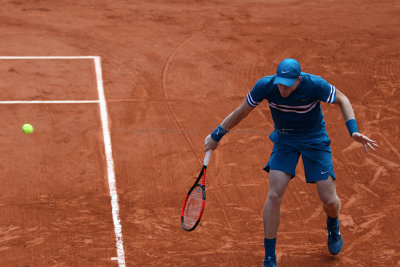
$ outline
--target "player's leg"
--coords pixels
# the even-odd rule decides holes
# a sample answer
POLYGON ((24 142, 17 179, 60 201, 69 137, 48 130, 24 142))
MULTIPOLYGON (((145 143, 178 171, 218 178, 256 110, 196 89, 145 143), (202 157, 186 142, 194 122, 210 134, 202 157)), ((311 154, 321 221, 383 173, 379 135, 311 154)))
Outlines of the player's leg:
POLYGON ((323 209, 327 215, 329 217, 333 218, 337 218, 339 215, 341 204, 340 200, 336 193, 336 188, 335 183, 331 175, 330 174, 328 178, 329 179, 316 181, 317 190, 319 195, 319 197, 322 203, 323 209))
POLYGON ((333 172, 332 156, 329 143, 325 145, 320 144, 319 146, 314 145, 312 148, 304 148, 302 151, 302 155, 306 177, 306 181, 309 183, 316 183, 318 193, 323 205, 323 209, 327 215, 328 244, 328 248, 331 254, 335 255, 341 252, 343 241, 340 233, 338 217, 340 209, 340 200, 336 194, 335 177, 334 170, 333 172))
POLYGON ((264 262, 264 266, 276 266, 276 257, 275 252, 277 232, 279 227, 280 221, 280 209, 285 191, 292 176, 282 171, 276 170, 269 170, 269 190, 266 202, 264 206, 263 213, 264 235, 265 258, 264 262))
POLYGON ((269 190, 266 202, 264 206, 263 213, 264 230, 264 234, 266 239, 274 239, 276 238, 279 225, 280 221, 280 209, 284 194, 292 175, 277 170, 270 170, 269 175, 269 190))
POLYGON ((343 240, 340 232, 339 221, 338 217, 340 212, 341 204, 340 200, 336 193, 336 188, 335 183, 331 175, 327 178, 329 179, 316 181, 317 188, 319 196, 322 202, 323 209, 327 215, 328 244, 328 248, 331 254, 335 255, 339 254, 342 248, 343 244, 343 240))
POLYGON ((299 158, 299 154, 293 147, 279 144, 274 144, 273 150, 269 161, 264 169, 265 171, 269 172, 269 190, 266 202, 263 211, 264 233, 265 236, 264 241, 265 253, 264 266, 276 266, 276 257, 275 250, 277 233, 280 221, 280 209, 284 193, 290 180, 295 174, 295 169, 299 158))

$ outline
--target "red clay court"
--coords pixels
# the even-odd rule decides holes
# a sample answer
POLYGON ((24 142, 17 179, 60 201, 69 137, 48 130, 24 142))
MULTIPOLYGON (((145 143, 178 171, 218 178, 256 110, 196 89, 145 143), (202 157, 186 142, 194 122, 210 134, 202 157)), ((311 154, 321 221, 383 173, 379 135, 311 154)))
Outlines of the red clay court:
POLYGON ((0 266, 261 266, 264 255, 263 241, 262 210, 268 190, 267 176, 263 169, 273 145, 267 138, 273 127, 268 105, 264 103, 226 137, 211 157, 207 180, 207 203, 201 223, 194 232, 184 232, 180 225, 181 206, 188 189, 198 172, 204 155, 203 140, 245 97, 259 78, 274 73, 280 61, 288 57, 297 58, 305 72, 320 75, 348 96, 352 103, 361 132, 376 140, 380 147, 376 153, 366 153, 360 144, 352 142, 338 108, 324 104, 323 109, 332 148, 338 194, 342 202, 340 219, 344 245, 340 256, 330 256, 326 244, 325 217, 314 185, 306 184, 302 164, 298 165, 296 178, 290 183, 284 199, 277 248, 278 266, 400 266, 400 195, 400 91, 400 4, 396 1, 345 0, 277 1, 246 0, 240 1, 212 0, 142 1, 36 1, 2 0, 0 4, 0 122, 2 126, 0 133, 0 266), (21 132, 21 125, 31 123, 35 130, 30 136, 21 132))

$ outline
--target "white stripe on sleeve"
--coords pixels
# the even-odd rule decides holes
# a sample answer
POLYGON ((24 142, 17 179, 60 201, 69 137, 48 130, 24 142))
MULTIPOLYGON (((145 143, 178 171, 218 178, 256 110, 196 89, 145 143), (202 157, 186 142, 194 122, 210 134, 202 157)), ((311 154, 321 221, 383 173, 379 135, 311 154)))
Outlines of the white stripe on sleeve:
POLYGON ((329 95, 326 101, 328 103, 332 103, 330 104, 334 103, 336 93, 336 89, 333 85, 329 85, 331 86, 331 90, 329 95))
POLYGON ((333 104, 335 100, 336 93, 336 89, 333 85, 332 87, 333 87, 332 97, 331 98, 331 102, 329 103, 333 104))
POLYGON ((331 98, 333 90, 333 86, 331 84, 330 86, 331 88, 329 89, 331 89, 328 97, 326 101, 328 103, 330 103, 331 98))
POLYGON ((247 96, 247 100, 248 104, 252 107, 256 107, 260 102, 257 102, 252 99, 254 98, 252 98, 250 93, 248 93, 247 96))

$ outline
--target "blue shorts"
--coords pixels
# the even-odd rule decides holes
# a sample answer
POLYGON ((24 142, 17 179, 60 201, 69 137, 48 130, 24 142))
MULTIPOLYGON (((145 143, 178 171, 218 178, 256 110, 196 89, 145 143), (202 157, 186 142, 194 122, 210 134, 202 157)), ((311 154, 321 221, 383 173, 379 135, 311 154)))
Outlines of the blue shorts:
POLYGON ((331 175, 336 181, 336 178, 333 169, 332 157, 329 137, 326 141, 317 143, 319 144, 306 143, 299 141, 294 141, 287 140, 284 142, 274 143, 273 149, 271 155, 270 160, 264 168, 264 170, 268 172, 271 170, 278 170, 290 174, 293 178, 295 175, 295 171, 300 154, 302 158, 304 166, 306 181, 308 183, 313 183, 319 180, 326 180, 331 175))

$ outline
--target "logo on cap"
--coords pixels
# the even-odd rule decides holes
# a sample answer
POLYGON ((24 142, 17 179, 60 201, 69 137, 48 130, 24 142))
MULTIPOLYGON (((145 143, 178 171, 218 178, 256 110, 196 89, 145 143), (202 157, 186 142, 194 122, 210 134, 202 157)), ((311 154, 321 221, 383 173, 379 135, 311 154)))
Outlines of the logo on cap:
POLYGON ((279 65, 277 69, 274 84, 281 84, 285 86, 290 87, 294 84, 300 75, 301 73, 301 69, 300 65, 298 61, 294 59, 288 58, 289 59, 284 59, 279 65))

